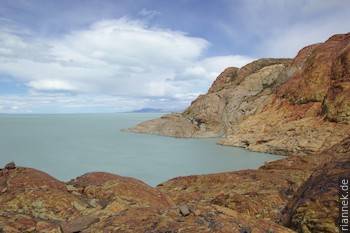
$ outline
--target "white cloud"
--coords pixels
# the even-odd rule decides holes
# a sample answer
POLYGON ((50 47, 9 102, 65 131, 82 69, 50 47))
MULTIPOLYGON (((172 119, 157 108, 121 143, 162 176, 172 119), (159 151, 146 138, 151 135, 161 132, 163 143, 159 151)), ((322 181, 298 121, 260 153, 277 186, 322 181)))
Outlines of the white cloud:
POLYGON ((145 17, 146 19, 150 19, 155 17, 156 16, 162 14, 158 11, 152 10, 143 9, 137 13, 141 16, 145 17))
POLYGON ((350 31, 350 25, 348 24, 350 17, 347 15, 340 14, 336 16, 331 18, 326 18, 306 23, 299 23, 279 31, 275 31, 271 36, 267 38, 262 42, 261 47, 262 54, 266 54, 266 56, 275 57, 289 57, 293 58, 297 53, 300 50, 304 47, 313 44, 323 42, 333 35, 336 34, 346 33, 350 31))
POLYGON ((189 36, 182 32, 150 27, 143 21, 129 19, 124 17, 117 20, 104 20, 94 23, 87 29, 74 31, 57 39, 31 38, 27 40, 18 35, 0 31, 0 51, 2 64, 0 68, 0 74, 10 75, 22 81, 36 96, 20 102, 21 96, 15 97, 16 101, 6 98, 7 103, 13 103, 18 109, 6 108, 12 111, 28 111, 32 108, 37 109, 45 107, 51 108, 60 104, 66 108, 70 106, 81 107, 85 104, 94 103, 92 107, 103 103, 96 101, 82 102, 81 96, 92 99, 98 96, 105 96, 105 101, 110 101, 108 105, 112 107, 115 103, 116 96, 122 96, 117 105, 126 104, 143 107, 148 104, 155 104, 151 101, 140 101, 141 99, 156 98, 166 100, 169 104, 173 102, 188 103, 197 95, 206 92, 217 75, 225 68, 229 66, 242 66, 253 59, 242 56, 225 56, 202 59, 202 54, 208 47, 210 43, 204 39, 189 36), (33 103, 41 99, 40 95, 46 100, 35 107, 33 103), (57 100, 53 95, 47 96, 48 93, 57 93, 57 100), (136 101, 126 101, 122 98, 132 98, 136 101), (71 102, 76 102, 76 105, 66 105, 71 102))
POLYGON ((63 93, 38 93, 34 92, 24 95, 1 95, 0 104, 0 113, 74 113, 79 112, 83 113, 104 112, 124 112, 147 107, 155 107, 172 111, 176 111, 184 109, 192 99, 187 99, 189 95, 181 96, 172 99, 166 98, 156 99, 148 97, 144 98, 126 97, 107 95, 81 94, 75 95, 63 93))
POLYGON ((200 38, 190 37, 181 32, 149 27, 141 21, 131 20, 127 18, 122 18, 118 20, 104 20, 94 23, 89 29, 72 32, 59 40, 43 40, 44 46, 39 47, 37 43, 26 42, 17 35, 11 35, 3 32, 0 37, 0 51, 6 63, 0 68, 0 72, 12 75, 26 81, 28 86, 39 91, 47 91, 64 90, 84 93, 89 92, 108 94, 133 95, 153 95, 157 93, 165 95, 169 85, 161 86, 165 79, 177 70, 185 67, 199 58, 204 50, 209 46, 209 42, 200 38), (42 59, 38 61, 38 54, 42 59))
POLYGON ((319 0, 317 1, 311 0, 307 1, 303 7, 303 11, 308 14, 315 13, 322 11, 329 10, 330 8, 337 7, 343 7, 345 3, 345 5, 349 6, 349 2, 346 0, 319 0))
POLYGON ((246 0, 240 2, 239 8, 233 4, 229 6, 232 17, 227 20, 220 22, 218 27, 222 33, 230 37, 235 47, 244 49, 250 54, 260 57, 294 57, 300 49, 311 44, 322 42, 335 34, 342 33, 346 33, 350 31, 350 1, 346 0, 296 0, 292 1, 288 0, 246 0))
MULTIPOLYGON (((262 54, 272 57, 294 57, 301 48, 316 43, 323 42, 333 35, 341 33, 346 33, 350 31, 350 27, 349 23, 350 17, 349 13, 350 7, 350 2, 345 0, 320 0, 318 1, 308 0, 297 3, 299 7, 289 8, 284 8, 284 12, 286 12, 290 9, 290 13, 286 13, 287 18, 283 19, 283 14, 278 15, 281 19, 281 21, 285 21, 286 27, 273 28, 270 32, 270 35, 266 36, 259 47, 262 54), (294 16, 290 14, 294 12, 294 16)), ((276 17, 275 20, 279 20, 276 17)))

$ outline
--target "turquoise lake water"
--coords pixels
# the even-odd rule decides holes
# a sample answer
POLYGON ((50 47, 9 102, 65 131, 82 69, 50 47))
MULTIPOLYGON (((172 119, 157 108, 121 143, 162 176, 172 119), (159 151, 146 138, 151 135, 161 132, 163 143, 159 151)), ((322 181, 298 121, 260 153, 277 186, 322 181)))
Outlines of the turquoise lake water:
POLYGON ((248 169, 255 169, 264 164, 264 162, 279 159, 283 156, 252 152, 239 148, 216 145, 218 138, 206 139, 183 139, 127 132, 121 131, 147 119, 159 118, 162 114, 138 113, 120 113, 116 114, 66 115, 0 115, 0 155, 1 167, 5 166, 8 161, 15 161, 16 165, 36 168, 45 172, 62 181, 67 181, 88 172, 95 171, 102 171, 137 178, 150 185, 154 186, 169 179, 179 176, 221 172, 248 169))

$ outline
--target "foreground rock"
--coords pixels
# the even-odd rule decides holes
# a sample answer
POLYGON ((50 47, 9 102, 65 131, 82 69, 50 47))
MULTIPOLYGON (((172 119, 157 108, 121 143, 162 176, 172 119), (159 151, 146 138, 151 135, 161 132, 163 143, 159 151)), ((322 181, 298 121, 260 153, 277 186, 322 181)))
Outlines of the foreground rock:
POLYGON ((286 166, 284 165, 292 163, 297 164, 299 157, 290 158, 285 162, 277 162, 271 165, 268 164, 258 170, 247 170, 214 174, 174 178, 157 186, 157 188, 171 197, 176 204, 187 203, 192 203, 213 204, 223 206, 248 215, 280 223, 282 212, 287 204, 297 192, 300 185, 304 183, 313 172, 313 170, 317 165, 311 162, 308 165, 305 161, 304 166, 286 166))
POLYGON ((223 207, 212 205, 190 205, 192 213, 184 217, 179 213, 179 209, 177 207, 157 210, 149 208, 130 211, 122 212, 104 221, 95 224, 83 232, 167 232, 217 232, 230 233, 253 232, 261 233, 270 232, 294 232, 294 231, 273 223, 257 218, 251 217, 223 207))
POLYGON ((157 119, 142 123, 129 129, 134 132, 148 133, 179 137, 226 137, 220 144, 224 145, 244 147, 250 150, 286 155, 299 154, 307 155, 319 153, 342 141, 350 132, 350 33, 332 37, 324 43, 309 46, 301 50, 293 60, 283 59, 262 59, 247 65, 240 69, 234 68, 228 68, 218 77, 206 95, 199 96, 183 113, 169 114, 157 119))
POLYGON ((66 184, 40 171, 29 168, 18 167, 10 170, 6 169, 0 171, 0 232, 130 232, 234 232, 294 232, 272 222, 242 214, 234 210, 213 204, 191 203, 187 205, 178 205, 173 203, 169 196, 135 179, 115 175, 107 173, 90 173, 77 178, 66 184))
POLYGON ((100 172, 88 173, 67 183, 63 183, 44 173, 35 169, 19 167, 0 170, 0 232, 144 232, 294 232, 338 232, 338 177, 350 177, 350 136, 320 155, 298 156, 291 156, 284 159, 267 163, 258 170, 248 170, 205 175, 174 178, 153 188, 136 179, 100 172))
POLYGON ((339 178, 350 178, 350 137, 348 137, 340 143, 331 148, 320 157, 329 160, 317 167, 317 168, 310 178, 301 186, 296 194, 283 211, 282 224, 299 232, 339 232, 338 224, 339 218, 339 178))
POLYGON ((67 185, 40 171, 29 168, 18 167, 14 169, 5 169, 0 171, 0 228, 5 232, 35 232, 39 231, 68 232, 76 232, 87 228, 95 222, 101 221, 122 211, 144 207, 151 207, 155 209, 167 207, 173 204, 171 200, 163 194, 138 180, 106 173, 89 173, 72 181, 67 185))

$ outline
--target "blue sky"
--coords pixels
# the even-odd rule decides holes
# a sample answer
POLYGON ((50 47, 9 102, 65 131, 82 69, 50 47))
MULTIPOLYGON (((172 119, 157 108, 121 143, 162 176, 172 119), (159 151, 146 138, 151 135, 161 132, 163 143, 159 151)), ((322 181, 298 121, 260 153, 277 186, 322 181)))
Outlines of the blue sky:
POLYGON ((344 0, 166 0, 0 0, 0 113, 57 113, 118 112, 150 107, 171 110, 182 110, 198 95, 206 92, 219 73, 228 66, 240 67, 256 59, 266 57, 294 57, 301 48, 313 43, 322 42, 334 34, 350 32, 350 1, 344 0))

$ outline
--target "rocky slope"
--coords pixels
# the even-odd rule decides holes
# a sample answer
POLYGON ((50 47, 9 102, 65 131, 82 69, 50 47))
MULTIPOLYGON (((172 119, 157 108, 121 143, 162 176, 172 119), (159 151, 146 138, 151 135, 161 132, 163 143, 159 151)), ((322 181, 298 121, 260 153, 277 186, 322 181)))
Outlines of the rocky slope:
POLYGON ((268 163, 256 170, 251 170, 175 178, 157 186, 157 188, 172 198, 176 204, 183 203, 190 203, 213 204, 225 207, 248 215, 277 223, 296 231, 305 233, 316 232, 339 232, 338 224, 339 192, 338 181, 340 177, 350 177, 350 136, 321 154, 307 155, 298 155, 290 156, 284 159, 268 163))
POLYGON ((175 113, 166 115, 158 119, 144 122, 129 129, 134 132, 148 133, 179 137, 194 137, 198 138, 211 137, 220 137, 226 135, 230 131, 232 125, 236 125, 248 116, 257 113, 268 101, 275 86, 284 81, 283 77, 279 77, 279 73, 283 71, 290 64, 290 59, 261 59, 246 66, 241 69, 233 68, 228 68, 220 74, 206 95, 201 95, 182 113, 175 113))
POLYGON ((67 183, 63 183, 44 173, 35 169, 20 167, 0 169, 0 232, 55 232, 59 233, 86 232, 295 232, 280 225, 221 206, 209 203, 190 203, 184 202, 176 205, 166 194, 139 181, 134 179, 101 172, 86 174, 67 183))
POLYGON ((350 132, 350 34, 334 35, 326 42, 306 47, 301 50, 293 60, 283 59, 260 59, 239 69, 235 68, 228 68, 218 77, 209 90, 207 94, 199 96, 184 112, 165 115, 161 118, 142 123, 130 129, 130 131, 180 137, 226 137, 220 144, 244 147, 250 150, 287 155, 298 154, 306 155, 319 153, 342 141, 350 132))

